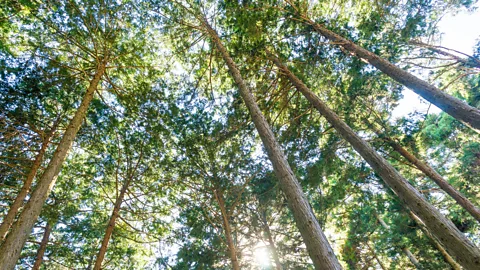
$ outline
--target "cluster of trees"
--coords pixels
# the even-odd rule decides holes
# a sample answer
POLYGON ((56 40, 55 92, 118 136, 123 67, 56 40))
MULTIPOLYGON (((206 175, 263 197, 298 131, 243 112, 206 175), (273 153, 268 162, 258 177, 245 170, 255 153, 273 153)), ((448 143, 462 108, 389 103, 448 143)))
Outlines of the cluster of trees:
POLYGON ((445 13, 474 8, 474 0, 373 1, 361 0, 321 1, 283 0, 196 1, 192 0, 81 0, 11 1, 1 6, 0 31, 0 269, 418 269, 480 269, 480 135, 480 45, 473 56, 439 46, 438 21, 445 13), (417 112, 398 118, 391 117, 404 92, 410 89, 443 112, 439 113, 417 112))

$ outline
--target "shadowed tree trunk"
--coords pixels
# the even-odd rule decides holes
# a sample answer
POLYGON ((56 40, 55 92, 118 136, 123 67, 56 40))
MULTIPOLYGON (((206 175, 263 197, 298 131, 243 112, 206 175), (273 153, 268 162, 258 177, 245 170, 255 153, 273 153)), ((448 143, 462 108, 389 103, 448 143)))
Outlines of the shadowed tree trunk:
POLYGON ((4 219, 0 227, 0 243, 4 241, 8 231, 14 222, 16 216, 26 197, 30 191, 31 186, 36 175, 42 163, 43 158, 52 138, 56 128, 58 121, 57 121, 48 132, 43 140, 41 148, 36 156, 29 173, 28 174, 20 191, 16 197, 13 203, 10 207, 7 214, 4 219))
POLYGON ((269 225, 266 216, 266 211, 263 211, 261 214, 262 221, 265 233, 267 237, 269 244, 270 250, 274 259, 276 268, 278 270, 282 270, 283 268, 279 258, 278 254, 269 225))
POLYGON ((32 270, 36 270, 40 269, 40 267, 43 261, 43 257, 48 243, 51 230, 51 227, 49 223, 47 222, 42 240, 36 256, 35 262, 33 268, 32 266, 32 270))
POLYGON ((16 263, 20 255, 22 249, 41 211, 42 207, 55 183, 64 161, 71 148, 77 133, 86 115, 89 105, 92 100, 98 84, 105 71, 106 63, 102 61, 99 64, 80 105, 68 126, 49 163, 43 174, 38 181, 38 183, 30 198, 26 204, 17 221, 12 227, 11 231, 7 236, 4 242, 0 248, 0 264, 4 270, 14 269, 16 263))
POLYGON ((302 14, 298 14, 305 23, 313 27, 314 30, 323 36, 359 58, 363 59, 380 70, 391 78, 409 88, 422 97, 455 118, 473 129, 477 132, 480 132, 480 109, 475 108, 460 100, 452 96, 445 93, 441 90, 425 81, 420 79, 408 72, 394 65, 388 61, 369 51, 349 40, 329 30, 321 24, 315 22, 302 14))
POLYGON ((219 189, 218 189, 214 191, 214 195, 216 200, 219 205, 221 211, 222 219, 223 226, 226 239, 229 252, 233 270, 239 270, 240 268, 237 256, 237 253, 234 241, 233 242, 232 232, 229 220, 230 215, 229 214, 226 208, 224 198, 223 192, 219 189))
POLYGON ((433 234, 446 246, 448 251, 457 258, 458 262, 467 269, 480 269, 480 250, 464 235, 459 231, 453 223, 442 214, 433 206, 405 179, 381 156, 366 142, 361 138, 344 122, 300 80, 284 65, 273 55, 271 58, 281 71, 290 81, 307 99, 318 111, 339 133, 365 160, 381 178, 401 200, 408 207, 422 220, 433 234))
POLYGON ((100 270, 102 263, 104 259, 111 236, 115 227, 116 219, 118 218, 121 205, 123 201, 124 196, 130 183, 131 177, 129 177, 123 184, 119 194, 115 202, 114 207, 105 232, 104 237, 97 256, 93 270, 100 270))
POLYGON ((207 21, 203 20, 202 22, 214 45, 218 50, 226 63, 233 78, 247 107, 272 164, 281 188, 287 199, 289 207, 293 214, 297 226, 302 236, 307 248, 309 254, 314 264, 316 269, 340 269, 342 268, 335 255, 316 218, 287 160, 270 127, 262 113, 251 91, 243 79, 238 69, 222 43, 215 30, 211 28, 207 21))

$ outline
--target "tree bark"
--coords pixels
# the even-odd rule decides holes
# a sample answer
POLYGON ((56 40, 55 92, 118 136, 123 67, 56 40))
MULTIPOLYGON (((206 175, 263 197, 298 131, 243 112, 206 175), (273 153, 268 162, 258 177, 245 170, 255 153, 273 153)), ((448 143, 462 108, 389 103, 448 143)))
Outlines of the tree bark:
POLYGON ((341 47, 360 58, 365 60, 399 83, 409 88, 425 99, 463 123, 476 131, 480 133, 480 109, 473 107, 462 101, 452 96, 445 93, 441 90, 425 81, 420 79, 408 72, 394 65, 388 61, 369 51, 349 40, 329 30, 324 26, 311 20, 304 16, 300 15, 307 25, 312 26, 314 30, 326 38, 340 45, 341 47))
POLYGON ((449 195, 461 206, 475 218, 480 223, 480 209, 478 208, 469 200, 452 186, 438 173, 431 167, 427 164, 418 159, 417 157, 410 153, 404 148, 392 139, 387 137, 388 138, 384 138, 389 145, 397 152, 401 155, 422 172, 431 179, 444 191, 449 195))
POLYGON ((225 206, 224 196, 222 191, 218 188, 214 193, 216 199, 219 205, 221 211, 222 219, 223 226, 229 252, 233 270, 239 270, 240 266, 238 261, 236 249, 232 236, 232 232, 229 220, 230 215, 229 214, 225 206))
POLYGON ((267 241, 268 239, 270 249, 272 253, 273 259, 274 257, 275 265, 277 270, 283 270, 283 267, 280 261, 273 237, 271 232, 270 227, 267 220, 265 210, 262 214, 261 212, 262 218, 262 220, 264 227, 265 232, 267 236, 267 241))
POLYGON ((133 171, 132 175, 126 179, 122 186, 122 187, 118 196, 116 199, 112 213, 105 232, 104 237, 97 256, 93 270, 100 270, 104 259, 111 236, 115 227, 116 219, 118 218, 121 205, 123 201, 124 196, 133 177, 133 171))
POLYGON ((43 257, 48 243, 51 230, 51 227, 49 223, 47 222, 42 240, 40 244, 40 246, 37 253, 34 265, 32 268, 32 270, 36 270, 40 269, 40 267, 43 261, 43 257))
POLYGON ((26 197, 30 191, 31 186, 36 175, 42 163, 42 161, 51 139, 52 138, 56 128, 56 122, 43 140, 41 148, 35 158, 30 171, 27 176, 20 191, 16 197, 13 203, 10 207, 0 227, 0 243, 4 241, 8 231, 14 222, 16 216, 26 197))
POLYGON ((344 122, 300 80, 284 65, 276 58, 272 56, 272 59, 282 72, 290 81, 312 104, 340 134, 366 161, 400 199, 408 207, 424 222, 429 229, 447 248, 450 253, 455 256, 460 264, 467 269, 480 269, 480 250, 463 235, 450 220, 444 216, 433 206, 405 179, 381 156, 366 142, 361 138, 344 122))
POLYGON ((460 270, 462 269, 460 265, 451 257, 445 249, 438 241, 428 230, 425 225, 415 214, 410 211, 409 210, 409 214, 412 219, 417 223, 422 231, 432 242, 436 248, 442 255, 447 263, 455 270, 460 270))
POLYGON ((238 69, 226 49, 222 44, 215 30, 211 28, 207 21, 202 21, 214 45, 218 50, 226 63, 233 78, 248 109, 272 164, 280 186, 288 201, 289 207, 293 214, 297 226, 302 236, 307 248, 309 254, 314 264, 316 269, 340 269, 342 268, 335 255, 316 218, 291 168, 286 159, 282 150, 265 118, 262 114, 251 91, 243 79, 238 69))
POLYGON ((92 100, 98 84, 105 71, 105 67, 106 63, 102 62, 98 66, 95 74, 89 86, 77 111, 68 126, 48 165, 43 174, 38 181, 38 183, 30 198, 26 204, 17 221, 12 227, 11 232, 7 235, 6 239, 0 248, 0 264, 5 270, 13 269, 20 255, 22 249, 41 211, 42 207, 55 183, 64 161, 71 148, 77 133, 81 126, 82 122, 86 115, 89 105, 92 100))

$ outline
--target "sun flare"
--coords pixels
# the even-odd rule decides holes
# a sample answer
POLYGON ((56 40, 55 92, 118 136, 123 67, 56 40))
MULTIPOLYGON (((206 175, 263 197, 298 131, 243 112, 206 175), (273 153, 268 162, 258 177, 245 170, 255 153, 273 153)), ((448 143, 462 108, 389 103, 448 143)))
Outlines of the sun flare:
POLYGON ((270 256, 269 252, 268 247, 261 244, 259 244, 254 250, 254 254, 255 262, 260 266, 269 266, 271 265, 270 256))

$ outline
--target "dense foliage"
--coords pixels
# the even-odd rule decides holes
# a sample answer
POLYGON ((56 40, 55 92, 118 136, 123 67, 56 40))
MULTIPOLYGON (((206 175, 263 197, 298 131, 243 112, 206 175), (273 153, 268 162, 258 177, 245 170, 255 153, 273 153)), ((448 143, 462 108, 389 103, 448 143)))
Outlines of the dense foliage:
POLYGON ((459 269, 463 259, 455 257, 432 226, 416 213, 331 122, 319 112, 275 62, 277 57, 318 97, 409 182, 428 203, 441 212, 480 254, 480 220, 417 164, 425 164, 475 208, 480 205, 480 128, 450 113, 422 111, 396 117, 392 114, 408 88, 391 76, 372 66, 370 61, 322 34, 315 25, 321 25, 413 74, 473 108, 480 108, 480 43, 472 56, 436 45, 441 37, 436 25, 444 14, 474 8, 475 1, 426 0, 420 1, 343 1, 248 0, 240 1, 148 0, 85 0, 15 1, 0 5, 0 217, 0 265, 15 256, 16 269, 182 269, 316 269, 293 209, 294 204, 286 194, 265 140, 260 135, 244 96, 238 91, 239 83, 208 26, 213 28, 236 65, 279 144, 307 202, 343 269, 459 269), (10 255, 14 244, 21 247, 17 255, 10 255), (30 229, 23 220, 30 220, 34 225, 30 229))

